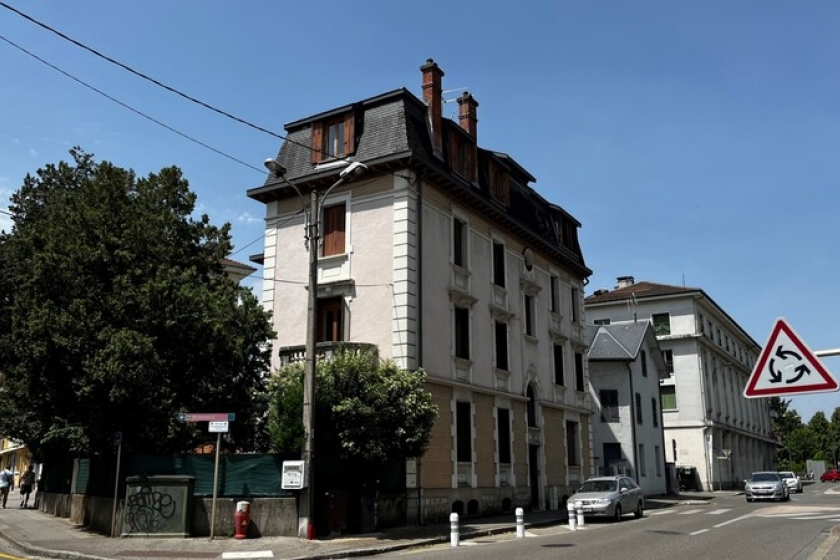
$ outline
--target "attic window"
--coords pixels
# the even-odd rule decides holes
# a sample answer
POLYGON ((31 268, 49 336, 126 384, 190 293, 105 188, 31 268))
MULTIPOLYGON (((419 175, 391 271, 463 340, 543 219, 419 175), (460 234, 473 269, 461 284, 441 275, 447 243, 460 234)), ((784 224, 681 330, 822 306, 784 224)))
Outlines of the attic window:
POLYGON ((492 198, 496 201, 505 206, 510 206, 510 176, 504 170, 490 162, 489 164, 489 190, 492 198))
POLYGON ((449 135, 449 163, 451 169, 462 176, 469 181, 475 180, 474 166, 474 151, 468 141, 454 133, 449 135))
POLYGON ((347 157, 355 152, 354 119, 352 111, 338 116, 328 118, 312 124, 311 163, 318 163, 330 159, 347 157))

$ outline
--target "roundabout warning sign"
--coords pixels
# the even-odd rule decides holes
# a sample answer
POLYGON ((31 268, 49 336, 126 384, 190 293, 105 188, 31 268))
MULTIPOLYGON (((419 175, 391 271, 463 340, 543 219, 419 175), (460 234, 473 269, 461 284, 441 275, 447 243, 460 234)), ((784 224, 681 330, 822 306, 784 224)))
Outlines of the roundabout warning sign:
POLYGON ((744 391, 744 397, 751 398, 838 391, 839 386, 836 380, 783 318, 778 318, 761 353, 744 391))

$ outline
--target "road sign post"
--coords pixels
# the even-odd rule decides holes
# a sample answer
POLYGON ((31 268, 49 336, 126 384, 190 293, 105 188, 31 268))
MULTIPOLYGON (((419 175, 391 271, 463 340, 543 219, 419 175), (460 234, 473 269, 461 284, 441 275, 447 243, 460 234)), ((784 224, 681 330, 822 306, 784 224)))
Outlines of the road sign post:
POLYGON ((217 439, 215 451, 215 459, 212 502, 210 529, 210 540, 213 540, 215 535, 215 527, 216 511, 218 488, 218 479, 219 463, 221 440, 221 435, 228 432, 228 423, 235 420, 235 413, 179 413, 178 420, 185 422, 209 422, 208 431, 211 433, 217 433, 217 439))

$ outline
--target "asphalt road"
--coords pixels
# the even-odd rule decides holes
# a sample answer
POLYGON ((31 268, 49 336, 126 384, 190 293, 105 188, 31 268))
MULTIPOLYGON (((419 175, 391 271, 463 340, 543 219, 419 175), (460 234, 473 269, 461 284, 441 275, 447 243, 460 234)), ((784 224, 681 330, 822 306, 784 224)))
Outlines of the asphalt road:
POLYGON ((826 539, 832 527, 840 524, 840 485, 817 483, 805 486, 803 494, 794 494, 788 503, 762 502, 747 503, 743 495, 722 494, 709 501, 698 504, 681 504, 657 510, 649 510, 641 520, 628 516, 620 523, 589 519, 582 530, 571 532, 567 526, 561 526, 529 530, 525 539, 516 539, 512 533, 462 542, 461 546, 453 547, 449 544, 404 551, 386 558, 408 557, 418 560, 447 557, 460 560, 480 559, 485 560, 520 558, 535 560, 546 558, 595 558, 631 560, 692 560, 696 559, 781 560, 817 560, 823 554, 817 550, 826 539))

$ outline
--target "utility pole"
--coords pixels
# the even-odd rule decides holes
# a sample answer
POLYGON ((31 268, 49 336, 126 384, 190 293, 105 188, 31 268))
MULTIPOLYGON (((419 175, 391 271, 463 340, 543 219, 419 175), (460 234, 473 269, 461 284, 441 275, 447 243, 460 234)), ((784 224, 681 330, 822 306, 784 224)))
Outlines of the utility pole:
POLYGON ((303 409, 304 445, 303 458, 308 478, 308 484, 301 493, 300 502, 301 514, 299 518, 299 537, 311 540, 316 537, 314 523, 315 497, 314 455, 315 445, 314 401, 317 360, 316 351, 316 315, 318 280, 319 216, 318 197, 316 189, 310 193, 310 210, 307 237, 308 242, 309 260, 307 311, 307 326, 305 350, 303 409))
MULTIPOLYGON (((299 505, 299 537, 311 540, 317 537, 315 527, 316 494, 315 487, 315 394, 317 363, 316 348, 318 273, 318 257, 320 234, 320 207, 334 188, 363 174, 368 168, 360 162, 347 162, 348 164, 339 174, 338 180, 329 187, 319 199, 318 190, 313 188, 310 194, 308 224, 306 234, 309 256, 307 311, 304 380, 303 411, 304 445, 302 457, 308 482, 301 491, 299 505)), ((304 200, 297 186, 285 178, 286 169, 274 160, 268 159, 265 163, 266 167, 278 178, 294 189, 303 202, 304 200)))

